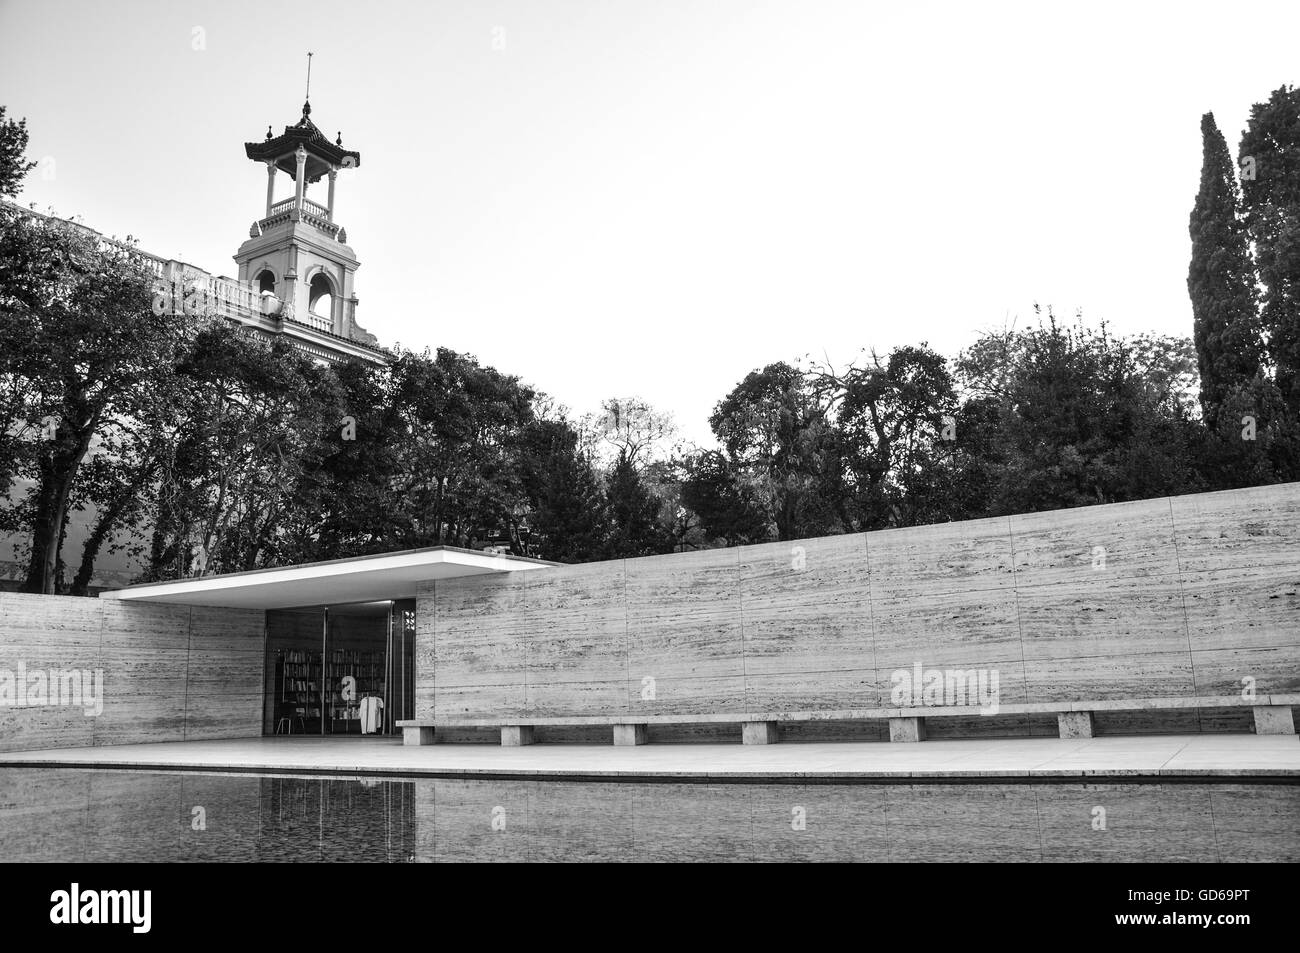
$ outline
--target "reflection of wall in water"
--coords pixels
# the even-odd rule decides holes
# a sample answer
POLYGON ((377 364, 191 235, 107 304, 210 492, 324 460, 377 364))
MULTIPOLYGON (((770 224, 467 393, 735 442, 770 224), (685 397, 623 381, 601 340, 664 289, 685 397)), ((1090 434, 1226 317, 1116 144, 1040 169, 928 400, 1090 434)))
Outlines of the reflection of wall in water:
POLYGON ((1300 787, 1288 785, 1210 784, 778 784, 602 783, 463 780, 416 781, 417 859, 424 861, 1016 861, 1300 861, 1300 787), (1097 806, 1105 808, 1106 830, 1094 830, 1097 806), (803 830, 795 830, 796 808, 802 808, 803 830))
POLYGON ((12 861, 149 860, 456 862, 461 861, 1162 861, 1167 862, 1300 861, 1300 785, 1235 783, 773 784, 612 783, 434 779, 394 780, 0 768, 0 856, 12 861), (203 807, 207 830, 194 830, 194 808, 203 807), (1096 829, 1097 808, 1104 808, 1105 830, 1096 829))
POLYGON ((415 794, 410 782, 180 773, 0 768, 0 857, 12 862, 189 861, 258 862, 286 861, 405 862, 413 855, 415 794))

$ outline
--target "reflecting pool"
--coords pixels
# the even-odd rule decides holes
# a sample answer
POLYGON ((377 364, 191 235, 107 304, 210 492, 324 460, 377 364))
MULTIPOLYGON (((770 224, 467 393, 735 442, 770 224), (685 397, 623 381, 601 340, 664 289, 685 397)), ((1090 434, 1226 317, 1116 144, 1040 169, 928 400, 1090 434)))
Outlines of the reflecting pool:
POLYGON ((0 767, 0 859, 7 861, 361 861, 365 862, 566 861, 1300 861, 1300 785, 1255 783, 976 783, 728 784, 353 777, 0 767))

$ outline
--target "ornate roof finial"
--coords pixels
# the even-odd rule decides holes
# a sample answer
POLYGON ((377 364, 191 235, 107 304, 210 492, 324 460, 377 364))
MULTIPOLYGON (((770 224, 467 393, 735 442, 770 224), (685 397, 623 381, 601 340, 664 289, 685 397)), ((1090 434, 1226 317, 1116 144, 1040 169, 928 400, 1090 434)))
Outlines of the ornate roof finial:
POLYGON ((272 130, 272 126, 268 124, 268 128, 266 134, 266 140, 270 141, 273 137, 272 130))
POLYGON ((337 137, 336 141, 336 145, 342 147, 342 142, 341 131, 339 131, 337 137))

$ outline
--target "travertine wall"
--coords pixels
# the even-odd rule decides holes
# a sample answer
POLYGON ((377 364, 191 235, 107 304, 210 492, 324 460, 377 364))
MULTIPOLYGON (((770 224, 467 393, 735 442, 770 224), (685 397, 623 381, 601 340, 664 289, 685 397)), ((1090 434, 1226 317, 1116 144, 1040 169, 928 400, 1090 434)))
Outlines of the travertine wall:
POLYGON ((259 610, 246 610, 135 604, 111 600, 0 593, 0 673, 45 670, 102 671, 103 710, 97 717, 88 717, 82 708, 63 705, 16 706, 0 702, 0 750, 26 750, 43 748, 257 736, 261 734, 264 651, 264 614, 259 610))
POLYGON ((912 667, 998 670, 1001 704, 1157 696, 1236 695, 1250 677, 1258 693, 1300 692, 1300 483, 834 537, 589 564, 429 584, 418 601, 417 718, 708 713, 866 708, 890 706, 891 673, 912 667))

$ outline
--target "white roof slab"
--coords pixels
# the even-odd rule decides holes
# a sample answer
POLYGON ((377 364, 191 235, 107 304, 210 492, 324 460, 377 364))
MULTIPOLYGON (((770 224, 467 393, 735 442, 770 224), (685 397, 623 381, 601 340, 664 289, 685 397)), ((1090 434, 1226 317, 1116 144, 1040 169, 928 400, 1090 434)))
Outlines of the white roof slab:
POLYGON ((545 561, 448 547, 433 547, 413 550, 300 565, 129 586, 100 593, 100 598, 153 603, 240 608, 272 609, 414 598, 421 583, 470 576, 542 570, 559 564, 545 561))

